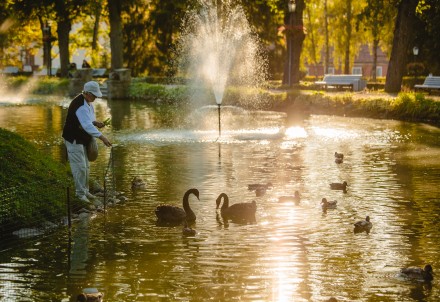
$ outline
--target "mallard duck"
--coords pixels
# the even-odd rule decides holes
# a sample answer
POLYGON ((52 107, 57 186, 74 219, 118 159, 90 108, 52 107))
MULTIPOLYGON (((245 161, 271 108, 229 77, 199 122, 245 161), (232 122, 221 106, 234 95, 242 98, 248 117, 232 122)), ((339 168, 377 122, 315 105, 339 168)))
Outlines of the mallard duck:
POLYGON ((259 189, 263 189, 267 190, 267 189, 272 187, 273 186, 271 182, 269 182, 265 184, 250 184, 248 185, 248 189, 252 191, 255 190, 259 189))
POLYGON ((427 264, 423 267, 425 268, 415 267, 401 268, 401 273, 408 278, 422 281, 426 281, 428 282, 433 280, 433 270, 431 265, 427 264))
POLYGON ((145 187, 145 185, 144 181, 140 178, 136 176, 132 179, 131 183, 131 187, 133 190, 138 189, 140 189, 145 187))
POLYGON ((372 228, 372 224, 370 221, 370 217, 368 216, 367 215, 365 220, 362 220, 355 223, 354 224, 354 232, 358 233, 360 232, 364 232, 364 231, 368 233, 371 229, 372 228))
POLYGON ((336 157, 334 158, 338 158, 343 160, 344 155, 341 153, 335 152, 334 156, 336 157))
POLYGON ((330 183, 330 188, 333 190, 341 190, 346 191, 347 183, 345 180, 343 183, 330 183))
POLYGON ((216 209, 218 209, 223 199, 223 203, 220 211, 222 216, 229 219, 234 220, 251 220, 255 219, 256 208, 256 202, 254 201, 247 203, 237 203, 229 206, 229 198, 226 193, 221 193, 216 200, 216 209))
POLYGON ((102 302, 103 296, 103 294, 96 289, 94 288, 89 288, 91 289, 86 289, 85 292, 82 293, 77 296, 77 302, 102 302))
POLYGON ((329 209, 333 209, 337 207, 337 200, 332 201, 328 201, 326 198, 322 198, 321 205, 323 210, 329 209))
POLYGON ((300 196, 299 191, 295 191, 294 194, 295 195, 285 196, 280 196, 278 200, 280 201, 278 202, 292 202, 296 203, 296 204, 300 202, 300 196))
POLYGON ((256 197, 260 197, 265 195, 267 189, 262 187, 261 188, 257 188, 255 191, 256 195, 256 197))
POLYGON ((188 199, 190 194, 194 194, 199 200, 199 191, 194 188, 187 190, 183 197, 183 209, 175 206, 166 204, 157 206, 155 213, 158 219, 158 224, 174 224, 176 223, 181 224, 185 220, 188 222, 193 222, 196 220, 196 216, 190 207, 188 199))
POLYGON ((188 226, 188 224, 186 220, 184 222, 184 226, 182 230, 183 237, 184 236, 188 237, 195 236, 197 232, 195 232, 197 231, 188 226))

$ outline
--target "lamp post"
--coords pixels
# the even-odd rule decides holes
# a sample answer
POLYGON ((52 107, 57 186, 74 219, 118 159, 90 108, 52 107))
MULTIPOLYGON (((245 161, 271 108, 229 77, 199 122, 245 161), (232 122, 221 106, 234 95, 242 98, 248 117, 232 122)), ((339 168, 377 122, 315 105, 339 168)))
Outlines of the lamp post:
POLYGON ((46 58, 47 62, 46 63, 47 71, 47 75, 50 76, 51 76, 51 67, 52 63, 51 54, 51 45, 52 41, 51 30, 51 25, 47 20, 43 28, 43 40, 45 44, 46 58))
POLYGON ((415 78, 417 82, 417 70, 418 68, 416 62, 417 64, 417 56, 419 52, 419 50, 417 46, 414 46, 413 48, 414 62, 414 66, 415 78))
POLYGON ((289 28, 292 32, 288 35, 288 81, 289 88, 292 84, 292 75, 291 77, 292 69, 292 56, 293 48, 292 50, 293 30, 293 13, 295 12, 296 8, 296 4, 295 0, 289 0, 288 4, 289 18, 289 28))

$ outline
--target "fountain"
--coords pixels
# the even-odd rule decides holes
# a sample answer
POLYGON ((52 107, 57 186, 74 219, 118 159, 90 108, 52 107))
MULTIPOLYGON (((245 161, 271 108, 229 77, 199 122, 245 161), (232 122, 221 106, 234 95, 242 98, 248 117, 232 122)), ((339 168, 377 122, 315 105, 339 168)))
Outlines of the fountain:
POLYGON ((232 1, 224 1, 220 5, 215 1, 208 1, 200 0, 200 7, 188 12, 182 24, 182 34, 178 44, 179 72, 190 79, 193 93, 192 100, 209 99, 206 95, 200 95, 201 87, 207 88, 214 96, 218 111, 218 120, 219 138, 221 134, 221 108, 227 85, 237 86, 239 91, 260 86, 266 80, 266 59, 260 50, 258 37, 253 32, 246 18, 243 8, 232 1))

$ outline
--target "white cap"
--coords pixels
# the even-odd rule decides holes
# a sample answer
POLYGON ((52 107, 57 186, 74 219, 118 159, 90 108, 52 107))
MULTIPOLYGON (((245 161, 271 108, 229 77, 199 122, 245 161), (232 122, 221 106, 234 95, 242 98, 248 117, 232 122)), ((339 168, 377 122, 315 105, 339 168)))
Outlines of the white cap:
POLYGON ((100 90, 99 85, 97 82, 93 81, 90 81, 84 84, 84 92, 88 92, 93 94, 96 97, 102 97, 102 94, 100 90))

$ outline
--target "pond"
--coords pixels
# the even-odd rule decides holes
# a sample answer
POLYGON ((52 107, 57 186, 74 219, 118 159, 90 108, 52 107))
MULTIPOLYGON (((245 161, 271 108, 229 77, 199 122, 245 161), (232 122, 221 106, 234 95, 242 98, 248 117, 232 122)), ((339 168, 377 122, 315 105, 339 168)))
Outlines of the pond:
MULTIPOLYGON (((23 243, 16 248, 0 253, 0 301, 73 301, 83 288, 97 288, 104 293, 105 301, 324 301, 334 296, 339 301, 439 301, 440 295, 437 277, 429 284, 408 281, 398 274, 401 267, 431 263, 436 273, 440 265, 440 150, 439 129, 428 125, 396 121, 317 115, 303 115, 264 111, 250 111, 226 105, 222 110, 222 136, 218 136, 217 107, 188 108, 139 102, 98 100, 95 106, 98 119, 112 118, 112 125, 105 132, 115 145, 112 150, 117 190, 125 192, 128 200, 83 224, 74 226, 71 247, 65 229, 48 237, 23 243), (156 227, 155 207, 163 202, 181 206, 183 194, 191 187, 200 190, 200 200, 190 196, 190 204, 197 217, 195 237, 182 237, 182 227, 156 227), (215 206, 216 197, 224 191, 232 203, 257 201, 256 222, 239 224, 219 219, 215 206), (373 226, 370 233, 353 233, 353 223, 371 216, 373 226), (256 197, 255 191, 248 190, 248 183, 273 183, 263 196, 256 197), (300 203, 282 203, 277 199, 283 195, 292 195, 296 189, 302 194, 300 203), (136 175, 147 183, 144 190, 131 190, 131 181, 136 175), (338 201, 337 207, 323 212, 320 201, 324 198, 338 201), (330 190, 329 183, 347 181, 347 192, 330 190), (344 163, 335 164, 334 152, 344 153, 344 163)), ((24 101, 0 103, 0 127, 14 131, 35 142, 40 149, 65 163, 63 142, 60 137, 69 100, 57 97, 37 98, 24 101)), ((100 144, 100 157, 92 166, 93 177, 101 180, 111 152, 100 144)))

